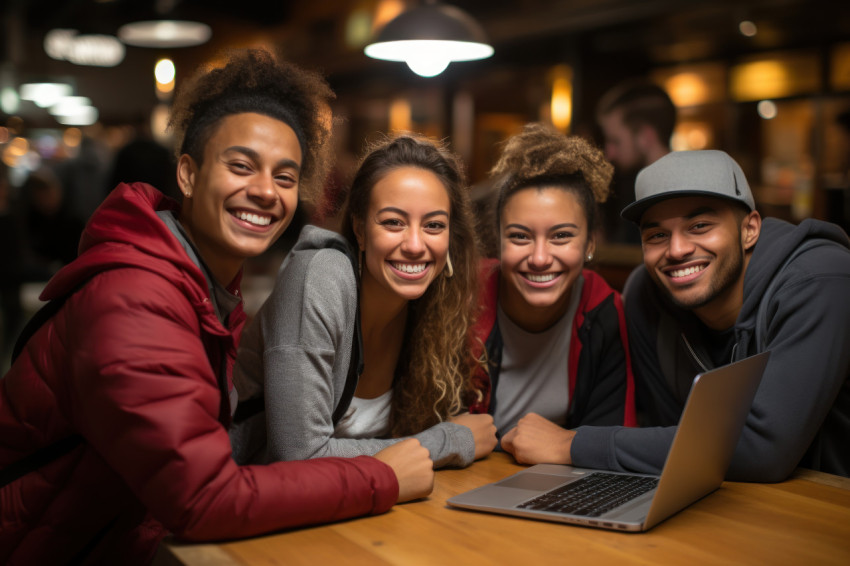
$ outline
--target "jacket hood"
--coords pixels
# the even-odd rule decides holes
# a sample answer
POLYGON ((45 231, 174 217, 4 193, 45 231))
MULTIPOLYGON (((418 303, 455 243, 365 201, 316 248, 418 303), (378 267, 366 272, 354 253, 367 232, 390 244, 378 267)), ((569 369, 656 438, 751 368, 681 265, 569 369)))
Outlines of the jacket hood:
POLYGON ((832 242, 846 248, 850 248, 850 240, 845 232, 837 225, 813 219, 805 219, 798 226, 776 218, 764 218, 761 232, 746 272, 744 284, 744 302, 737 321, 746 321, 754 317, 763 296, 774 276, 791 254, 806 240, 817 238, 832 242))
MULTIPOLYGON (((336 249, 348 256, 356 267, 358 260, 357 254, 345 237, 336 232, 331 231, 317 226, 308 224, 303 227, 296 242, 291 251, 292 252, 327 249, 329 248, 336 249)), ((280 270, 282 271, 292 256, 291 252, 281 265, 280 270)))
POLYGON ((205 277, 201 271, 192 261, 167 226, 156 214, 161 210, 179 211, 179 204, 145 183, 122 184, 115 188, 93 214, 87 224, 80 241, 78 258, 57 272, 42 292, 41 299, 48 300, 69 292, 100 272, 121 267, 134 267, 153 271, 172 281, 199 302, 203 302, 205 296, 202 291, 207 288, 205 277))

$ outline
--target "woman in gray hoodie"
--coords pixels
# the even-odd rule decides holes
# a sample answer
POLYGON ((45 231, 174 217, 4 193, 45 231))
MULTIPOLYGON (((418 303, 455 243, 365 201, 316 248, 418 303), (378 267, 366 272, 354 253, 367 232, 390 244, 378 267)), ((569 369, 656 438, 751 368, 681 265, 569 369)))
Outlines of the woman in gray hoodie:
POLYGON ((429 450, 435 467, 462 467, 490 453, 497 442, 492 417, 465 413, 462 402, 474 364, 467 337, 475 306, 477 247, 460 161, 443 146, 422 136, 407 134, 381 141, 368 152, 354 176, 344 217, 342 235, 308 224, 280 270, 274 290, 244 334, 234 375, 241 402, 239 413, 249 414, 232 435, 236 456, 246 461, 294 460, 330 456, 370 455, 410 435, 429 450))

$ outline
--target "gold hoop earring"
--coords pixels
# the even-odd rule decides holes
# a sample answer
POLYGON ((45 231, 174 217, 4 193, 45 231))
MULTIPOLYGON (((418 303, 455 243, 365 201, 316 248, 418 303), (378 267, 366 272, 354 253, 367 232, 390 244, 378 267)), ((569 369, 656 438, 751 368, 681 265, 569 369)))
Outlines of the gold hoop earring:
POLYGON ((454 272, 452 263, 450 257, 451 256, 447 253, 446 263, 445 270, 445 275, 447 278, 451 278, 453 276, 454 272))

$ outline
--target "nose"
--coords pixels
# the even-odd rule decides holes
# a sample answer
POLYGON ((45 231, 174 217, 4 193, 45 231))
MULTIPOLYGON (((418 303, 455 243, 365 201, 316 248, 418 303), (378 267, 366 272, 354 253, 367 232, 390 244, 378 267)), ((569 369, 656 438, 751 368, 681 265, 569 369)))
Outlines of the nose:
POLYGON ((419 230, 411 227, 405 231, 401 247, 402 252, 408 255, 414 256, 421 255, 426 250, 419 230))
POLYGON ((540 239, 534 242, 533 247, 527 261, 530 268, 537 270, 545 269, 551 265, 552 261, 552 256, 550 252, 546 240, 540 239))
POLYGON ((274 177, 270 174, 258 173, 252 177, 247 187, 247 195, 253 200, 263 205, 267 205, 273 202, 277 196, 277 192, 274 177))
POLYGON ((681 259, 688 256, 694 252, 694 244, 687 236, 678 232, 674 232, 670 234, 669 243, 667 254, 671 259, 681 259))

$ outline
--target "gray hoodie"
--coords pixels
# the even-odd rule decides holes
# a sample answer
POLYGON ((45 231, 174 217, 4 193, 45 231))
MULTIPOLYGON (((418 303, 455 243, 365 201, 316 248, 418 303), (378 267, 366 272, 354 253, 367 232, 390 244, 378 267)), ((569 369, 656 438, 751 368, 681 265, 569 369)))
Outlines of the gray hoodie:
MULTIPOLYGON (((403 439, 354 439, 333 437, 335 422, 348 406, 359 374, 359 339, 358 292, 355 271, 356 255, 344 238, 335 232, 309 225, 304 227, 297 242, 282 265, 273 291, 243 334, 234 371, 234 381, 243 406, 264 397, 264 410, 237 424, 231 433, 235 459, 240 463, 306 459, 319 457, 371 455, 403 439)), ((436 467, 463 467, 473 462, 475 447, 472 433, 467 427, 447 422, 438 424, 414 436, 429 451, 436 467)))

